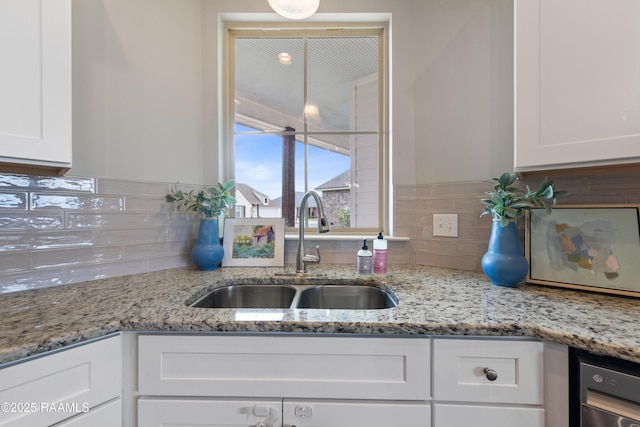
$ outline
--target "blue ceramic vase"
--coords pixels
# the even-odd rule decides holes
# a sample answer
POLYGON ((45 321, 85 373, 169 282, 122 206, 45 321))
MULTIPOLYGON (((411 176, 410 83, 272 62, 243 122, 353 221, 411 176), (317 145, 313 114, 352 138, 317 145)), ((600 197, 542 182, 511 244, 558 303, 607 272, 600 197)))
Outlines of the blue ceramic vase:
POLYGON ((217 218, 205 218, 200 221, 198 236, 196 245, 192 248, 191 255, 194 263, 201 271, 208 271, 215 270, 219 265, 222 260, 224 254, 224 250, 220 242, 218 223, 217 218))
POLYGON ((526 277, 528 270, 528 262, 524 256, 517 228, 515 222, 510 222, 506 227, 501 227, 499 220, 494 220, 493 223, 487 252, 482 258, 481 264, 484 272, 494 285, 509 287, 516 287, 518 283, 526 277))

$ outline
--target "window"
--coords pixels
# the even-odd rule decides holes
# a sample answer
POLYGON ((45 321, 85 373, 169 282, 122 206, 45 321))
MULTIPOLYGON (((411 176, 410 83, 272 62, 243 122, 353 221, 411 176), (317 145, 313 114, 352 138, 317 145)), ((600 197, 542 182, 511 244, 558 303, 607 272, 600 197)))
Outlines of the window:
MULTIPOLYGON (((263 30, 229 29, 228 61, 229 97, 229 166, 236 181, 269 198, 269 204, 260 207, 261 217, 284 217, 287 227, 298 227, 297 220, 299 204, 304 192, 315 189, 321 197, 332 231, 376 231, 388 229, 386 222, 388 198, 386 143, 383 130, 385 119, 383 72, 384 42, 382 29, 295 29, 270 28, 263 30)), ((312 216, 315 211, 311 197, 310 211, 312 216)))

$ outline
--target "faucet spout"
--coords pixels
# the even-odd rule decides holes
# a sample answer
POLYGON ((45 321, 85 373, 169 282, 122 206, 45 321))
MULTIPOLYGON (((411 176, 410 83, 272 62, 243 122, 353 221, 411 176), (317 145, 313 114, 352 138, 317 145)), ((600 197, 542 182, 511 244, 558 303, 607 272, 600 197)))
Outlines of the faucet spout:
POLYGON ((322 201, 317 192, 312 190, 304 193, 299 209, 299 234, 298 247, 296 259, 296 273, 307 273, 307 264, 312 263, 317 265, 320 261, 320 255, 319 246, 316 246, 317 256, 306 254, 304 244, 304 232, 305 218, 309 197, 313 197, 316 203, 318 210, 318 229, 319 233, 325 233, 329 231, 328 221, 324 213, 322 201))

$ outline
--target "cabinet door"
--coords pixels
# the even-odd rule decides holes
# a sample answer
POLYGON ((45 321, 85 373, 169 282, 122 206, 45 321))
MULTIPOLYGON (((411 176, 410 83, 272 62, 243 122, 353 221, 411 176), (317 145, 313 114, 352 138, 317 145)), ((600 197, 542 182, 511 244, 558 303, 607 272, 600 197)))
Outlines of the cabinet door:
POLYGON ((403 403, 341 401, 301 401, 285 400, 283 406, 283 427, 352 427, 356 426, 377 427, 403 426, 422 427, 429 427, 431 423, 430 407, 427 402, 403 403))
POLYGON ((61 421, 120 396, 122 392, 122 357, 121 336, 112 337, 85 344, 66 350, 57 352, 4 368, 0 370, 0 403, 11 405, 0 411, 0 427, 39 427, 61 421))
POLYGON ((1 170, 6 171, 6 163, 16 163, 51 166, 62 169, 70 168, 71 162, 71 0, 2 0, 0 4, 0 55, 2 62, 0 69, 0 155, 1 170))
POLYGON ((544 414, 544 410, 540 408, 493 406, 436 404, 434 407, 434 427, 456 427, 460 426, 487 427, 545 427, 544 414))
POLYGON ((122 427, 122 403, 121 399, 116 399, 112 401, 95 408, 84 414, 78 415, 68 420, 58 424, 54 427, 122 427))
POLYGON ((268 427, 281 427, 281 416, 282 400, 226 400, 220 399, 216 400, 184 398, 164 399, 142 397, 138 402, 138 427, 161 427, 165 426, 180 427, 191 427, 196 425, 200 427, 253 427, 262 423, 268 427))
POLYGON ((601 164, 639 162, 640 156, 640 2, 636 0, 565 0, 559 1, 515 0, 515 109, 515 168, 520 171, 601 164))

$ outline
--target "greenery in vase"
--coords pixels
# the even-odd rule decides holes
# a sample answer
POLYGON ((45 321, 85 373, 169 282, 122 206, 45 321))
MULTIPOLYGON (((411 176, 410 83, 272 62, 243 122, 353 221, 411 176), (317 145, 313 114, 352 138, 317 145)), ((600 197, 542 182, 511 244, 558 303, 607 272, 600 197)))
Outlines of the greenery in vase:
POLYGON ((177 188, 177 184, 171 187, 170 193, 165 196, 166 201, 176 203, 178 210, 192 211, 197 212, 206 218, 213 218, 217 217, 232 204, 236 202, 235 198, 231 196, 230 191, 236 183, 231 179, 223 183, 218 182, 215 186, 208 187, 199 191, 193 190, 185 192, 177 188))
POLYGON ((554 187, 554 182, 545 178, 540 185, 537 191, 533 191, 526 185, 526 191, 512 185, 518 180, 516 174, 504 173, 498 178, 493 178, 496 183, 492 191, 485 193, 490 197, 481 199, 481 201, 485 206, 481 216, 490 214, 495 219, 500 221, 501 227, 505 227, 511 221, 519 217, 524 216, 525 212, 535 208, 543 208, 550 213, 558 198, 570 194, 566 191, 557 191, 554 187))

